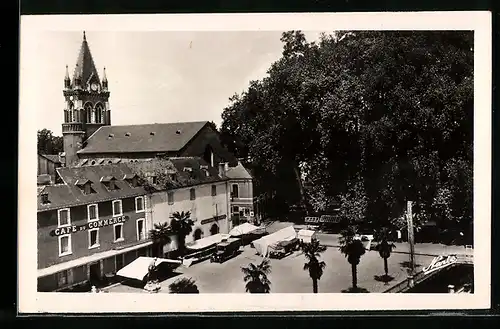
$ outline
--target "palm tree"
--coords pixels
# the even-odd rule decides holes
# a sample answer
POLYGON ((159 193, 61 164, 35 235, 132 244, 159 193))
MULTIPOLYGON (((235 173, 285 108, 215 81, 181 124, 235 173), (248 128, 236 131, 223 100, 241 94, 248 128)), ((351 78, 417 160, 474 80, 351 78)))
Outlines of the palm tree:
POLYGON ((172 219, 170 225, 172 232, 177 236, 178 246, 179 252, 181 256, 184 254, 185 246, 185 240, 186 236, 192 232, 192 228, 194 224, 193 220, 190 219, 191 214, 190 211, 184 212, 185 211, 179 212, 177 211, 172 214, 170 218, 172 219))
POLYGON ((246 267, 241 268, 244 275, 244 280, 246 283, 245 287, 247 292, 252 293, 269 293, 271 283, 267 276, 271 272, 271 268, 269 260, 265 259, 258 265, 251 263, 246 267))
POLYGON ((154 224, 154 228, 150 230, 149 234, 150 234, 151 239, 156 246, 157 246, 158 254, 159 257, 163 257, 164 253, 163 252, 163 247, 166 245, 171 243, 171 239, 170 236, 172 232, 170 228, 166 222, 164 223, 158 223, 154 224))
POLYGON ((308 244, 304 244, 302 248, 305 256, 308 261, 309 262, 305 263, 303 269, 309 271, 309 274, 313 282, 313 293, 318 293, 318 281, 321 277, 323 273, 324 268, 326 267, 326 263, 323 261, 319 261, 320 254, 326 250, 326 246, 320 245, 319 240, 314 239, 308 244))
POLYGON ((376 232, 374 240, 378 242, 376 249, 379 253, 380 257, 384 259, 384 265, 385 277, 388 278, 388 259, 391 255, 392 250, 397 247, 392 242, 391 234, 390 236, 390 230, 387 228, 383 228, 376 232))
POLYGON ((356 229, 353 227, 349 227, 341 232, 340 243, 340 250, 346 257, 348 261, 351 265, 352 273, 352 281, 353 285, 352 287, 355 291, 357 288, 357 265, 359 264, 361 256, 365 254, 365 247, 360 239, 355 239, 356 233, 356 229))
POLYGON ((182 278, 177 280, 171 284, 169 286, 170 293, 180 294, 183 293, 199 293, 198 287, 197 286, 195 282, 192 278, 182 278))

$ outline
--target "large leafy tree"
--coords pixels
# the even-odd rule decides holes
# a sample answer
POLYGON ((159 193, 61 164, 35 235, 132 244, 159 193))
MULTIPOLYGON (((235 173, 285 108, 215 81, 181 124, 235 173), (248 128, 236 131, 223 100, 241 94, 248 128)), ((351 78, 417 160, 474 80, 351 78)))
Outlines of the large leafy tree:
POLYGON ((415 201, 414 213, 423 222, 433 219, 443 226, 469 227, 472 218, 473 108, 473 33, 464 31, 342 31, 322 36, 318 43, 309 43, 301 32, 292 31, 282 34, 283 56, 270 67, 267 78, 252 82, 246 92, 232 97, 230 105, 224 110, 221 131, 233 151, 251 159, 254 168, 256 192, 270 198, 269 208, 287 207, 292 204, 304 203, 322 211, 342 197, 353 203, 353 186, 362 186, 363 202, 358 202, 356 213, 364 212, 364 219, 385 226, 390 224, 390 220, 401 216, 408 200, 415 201))
POLYGON ((303 269, 308 271, 313 283, 313 293, 318 293, 318 282, 320 279, 327 264, 323 261, 320 261, 319 258, 322 252, 326 251, 326 246, 321 245, 318 239, 314 239, 309 243, 303 245, 302 249, 307 261, 304 265, 303 269))
POLYGON ((271 267, 268 260, 264 259, 260 264, 256 265, 251 263, 246 267, 242 267, 241 269, 244 275, 245 286, 246 292, 253 293, 269 293, 270 289, 271 283, 267 276, 271 273, 271 267))
POLYGON ((58 154, 59 152, 63 152, 63 138, 60 136, 54 136, 52 131, 47 129, 41 129, 43 130, 38 130, 37 135, 37 149, 39 153, 44 154, 51 154, 49 155, 58 154))

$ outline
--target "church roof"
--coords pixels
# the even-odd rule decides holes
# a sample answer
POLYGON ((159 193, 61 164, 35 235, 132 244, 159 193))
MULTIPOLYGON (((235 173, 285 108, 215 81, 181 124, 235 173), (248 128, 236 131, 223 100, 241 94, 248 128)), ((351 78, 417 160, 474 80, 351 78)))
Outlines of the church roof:
POLYGON ((85 147, 77 153, 81 154, 106 153, 130 153, 153 152, 175 152, 179 151, 184 147, 207 125, 208 121, 202 121, 198 122, 158 123, 152 124, 111 126, 102 126, 92 135, 87 139, 85 147))
POLYGON ((84 31, 83 39, 79 54, 73 76, 73 85, 76 83, 74 82, 78 75, 80 75, 82 85, 85 86, 89 81, 92 76, 96 78, 96 82, 100 83, 99 76, 94 63, 86 37, 84 31))

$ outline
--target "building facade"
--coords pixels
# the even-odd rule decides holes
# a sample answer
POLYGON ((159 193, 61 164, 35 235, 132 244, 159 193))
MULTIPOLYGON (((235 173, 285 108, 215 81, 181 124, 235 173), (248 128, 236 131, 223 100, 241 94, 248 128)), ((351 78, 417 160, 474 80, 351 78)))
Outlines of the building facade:
MULTIPOLYGON (((190 212, 190 219, 195 222, 191 233, 186 238, 186 243, 219 233, 228 233, 232 226, 230 221, 229 190, 228 179, 206 163, 203 159, 194 157, 178 157, 174 158, 157 159, 149 161, 144 161, 128 165, 135 168, 137 173, 148 178, 155 189, 149 196, 151 207, 151 220, 153 225, 166 223, 170 225, 172 215, 177 212, 190 212), (167 172, 167 176, 158 177, 163 172, 167 172)), ((173 235, 170 244, 164 247, 164 252, 175 251, 178 247, 176 239, 173 235)))
POLYGON ((137 178, 124 166, 101 166, 85 168, 60 168, 58 172, 65 184, 44 186, 39 192, 37 220, 38 224, 38 291, 59 291, 68 289, 78 285, 99 285, 112 277, 119 269, 133 261, 139 256, 151 255, 151 243, 148 239, 148 231, 151 226, 151 220, 149 214, 149 204, 146 191, 137 184, 137 178))
POLYGON ((228 179, 228 183, 230 191, 230 210, 232 221, 235 226, 245 222, 255 222, 254 206, 253 185, 252 177, 241 163, 239 161, 237 165, 232 167, 228 166, 224 166, 224 169, 220 169, 228 179))

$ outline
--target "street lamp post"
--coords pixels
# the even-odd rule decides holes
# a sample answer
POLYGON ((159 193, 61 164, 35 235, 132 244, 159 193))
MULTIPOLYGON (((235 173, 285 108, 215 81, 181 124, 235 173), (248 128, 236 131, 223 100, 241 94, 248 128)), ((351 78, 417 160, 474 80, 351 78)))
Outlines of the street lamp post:
POLYGON ((412 212, 412 201, 408 201, 407 204, 407 219, 408 235, 408 239, 410 247, 410 266, 409 281, 411 287, 414 283, 413 279, 415 267, 414 254, 414 230, 412 212))

